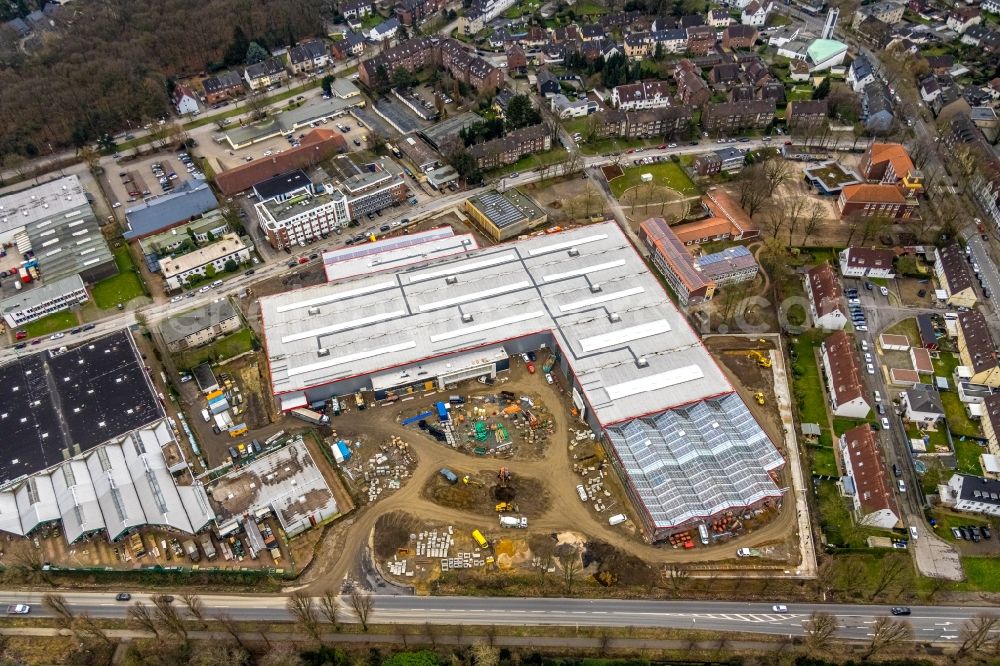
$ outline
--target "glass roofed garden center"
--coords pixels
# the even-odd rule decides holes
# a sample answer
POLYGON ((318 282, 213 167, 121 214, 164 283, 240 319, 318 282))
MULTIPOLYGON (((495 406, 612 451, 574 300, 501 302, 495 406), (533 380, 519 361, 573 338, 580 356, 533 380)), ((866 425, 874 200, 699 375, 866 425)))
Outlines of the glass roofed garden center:
POLYGON ((645 538, 656 541, 725 512, 781 501, 777 472, 785 461, 616 223, 605 223, 481 249, 460 241, 439 248, 446 239, 432 234, 408 247, 371 243, 368 255, 350 260, 365 263, 340 272, 327 263, 330 284, 270 296, 260 301, 273 391, 284 411, 361 391, 371 391, 376 400, 508 370, 510 356, 547 347, 554 353, 578 413, 601 438, 635 505, 645 538))

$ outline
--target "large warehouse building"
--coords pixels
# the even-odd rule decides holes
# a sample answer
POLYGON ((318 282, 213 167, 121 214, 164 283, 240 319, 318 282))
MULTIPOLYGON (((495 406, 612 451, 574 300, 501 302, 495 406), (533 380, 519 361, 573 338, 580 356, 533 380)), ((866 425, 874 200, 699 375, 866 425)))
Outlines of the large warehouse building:
MULTIPOLYGON (((617 225, 606 223, 405 266, 400 269, 264 298, 261 304, 273 389, 284 411, 360 390, 373 391, 377 400, 416 389, 439 387, 508 369, 510 355, 545 348, 553 350, 580 414, 604 440, 638 510, 648 538, 659 541, 677 528, 782 496, 773 474, 785 462, 617 225)), ((423 252, 419 244, 410 248, 415 256, 423 252)))

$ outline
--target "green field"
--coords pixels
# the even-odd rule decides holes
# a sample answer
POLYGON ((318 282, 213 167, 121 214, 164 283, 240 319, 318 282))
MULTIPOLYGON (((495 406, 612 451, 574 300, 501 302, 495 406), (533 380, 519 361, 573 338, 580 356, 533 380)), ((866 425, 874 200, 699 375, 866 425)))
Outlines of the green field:
POLYGON ((541 167, 558 163, 564 161, 567 156, 567 151, 560 147, 544 153, 524 157, 514 164, 494 169, 488 172, 494 179, 510 173, 529 171, 537 169, 541 167))
POLYGON ((119 274, 96 283, 91 290, 93 298, 98 307, 104 309, 115 308, 119 303, 126 304, 133 299, 145 296, 145 292, 141 279, 136 270, 127 245, 123 244, 118 248, 114 250, 115 260, 119 270, 119 274))
POLYGON ((919 332, 915 318, 910 318, 901 321, 886 329, 885 333, 893 334, 906 335, 909 340, 911 345, 920 343, 919 332))
POLYGON ((79 323, 74 312, 70 311, 56 312, 24 325, 22 328, 27 332, 29 337, 36 337, 48 335, 56 332, 75 327, 79 323))
POLYGON ((204 362, 219 361, 230 358, 251 350, 253 346, 253 333, 247 328, 243 328, 238 331, 222 338, 209 345, 177 354, 177 364, 178 368, 191 369, 204 362))
POLYGON ((959 589, 970 589, 995 593, 1000 591, 1000 558, 980 557, 961 557, 961 563, 967 578, 966 582, 958 585, 959 589))
POLYGON ((617 198, 621 199, 624 192, 633 187, 643 184, 641 180, 642 175, 648 173, 653 176, 652 185, 665 186, 687 195, 697 195, 701 193, 698 188, 678 164, 669 161, 624 169, 624 175, 612 180, 610 184, 612 191, 617 198))

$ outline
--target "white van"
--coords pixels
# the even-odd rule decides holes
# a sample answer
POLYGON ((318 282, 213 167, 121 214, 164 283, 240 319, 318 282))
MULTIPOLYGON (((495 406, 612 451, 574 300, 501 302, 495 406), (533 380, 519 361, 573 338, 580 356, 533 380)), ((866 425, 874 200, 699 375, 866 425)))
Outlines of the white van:
POLYGON ((704 545, 708 545, 710 541, 709 538, 709 533, 707 527, 704 523, 698 524, 698 530, 701 542, 704 545))
POLYGON ((617 514, 610 517, 608 521, 610 526, 615 526, 621 524, 627 520, 626 514, 617 514))
POLYGON ((586 491, 583 485, 577 485, 576 488, 579 497, 581 501, 586 502, 588 498, 586 491))
POLYGON ((202 409, 201 414, 205 422, 209 422, 211 419, 209 411, 206 409, 202 409))
POLYGON ((214 288, 218 288, 222 286, 224 284, 222 280, 216 280, 210 285, 214 288))

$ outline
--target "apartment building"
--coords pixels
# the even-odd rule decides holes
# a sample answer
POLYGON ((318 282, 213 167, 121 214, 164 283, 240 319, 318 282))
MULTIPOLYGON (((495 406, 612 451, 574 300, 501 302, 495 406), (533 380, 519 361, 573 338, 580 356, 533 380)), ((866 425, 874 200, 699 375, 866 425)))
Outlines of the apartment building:
POLYGON ((289 63, 293 74, 305 74, 313 72, 330 64, 331 57, 326 45, 322 40, 309 40, 289 49, 289 63))
POLYGON ((625 111, 670 107, 672 103, 670 95, 670 85, 668 81, 656 80, 649 80, 616 86, 612 91, 611 100, 612 107, 625 111))
POLYGON ((786 125, 792 130, 798 131, 818 129, 825 125, 828 111, 828 104, 826 100, 806 100, 798 101, 794 100, 787 103, 786 118, 786 125))
POLYGON ((862 419, 867 417, 871 410, 864 384, 862 368, 851 337, 845 331, 837 331, 825 339, 821 346, 821 357, 832 412, 836 416, 862 419))
POLYGON ((242 325, 241 319, 231 302, 224 298, 166 319, 159 325, 160 331, 169 351, 175 353, 207 344, 220 337, 239 330, 242 325))
POLYGON ((70 275, 62 278, 16 292, 8 298, 0 301, 0 310, 7 327, 14 329, 53 313, 69 309, 86 302, 89 298, 83 281, 79 275, 70 275))
POLYGON ((973 287, 973 279, 963 251, 957 242, 937 250, 937 259, 934 265, 934 273, 939 287, 946 292, 946 303, 954 307, 974 307, 977 301, 977 296, 973 287))
POLYGON ((459 19, 459 26, 465 35, 473 35, 484 29, 488 23, 514 5, 515 0, 475 0, 469 8, 464 16, 459 19))
POLYGON ((468 148, 468 152, 476 161, 479 168, 483 170, 487 170, 515 163, 524 156, 549 151, 552 147, 552 136, 549 128, 542 124, 513 131, 499 138, 474 145, 468 148))
POLYGON ((841 284, 831 265, 827 263, 823 263, 809 270, 806 275, 804 284, 806 293, 810 302, 810 313, 815 327, 827 330, 838 330, 843 329, 848 320, 841 284))
POLYGON ((749 129, 764 129, 774 120, 776 105, 774 100, 754 100, 745 102, 709 103, 705 105, 702 116, 702 125, 704 130, 716 135, 731 133, 749 129))
POLYGON ((895 258, 895 254, 892 250, 856 247, 849 247, 839 252, 839 264, 841 274, 846 277, 860 277, 890 279, 895 277, 893 262, 895 258))
POLYGON ((968 381, 993 388, 1000 387, 1000 363, 995 342, 989 330, 985 316, 978 309, 958 313, 957 328, 957 345, 962 365, 969 370, 968 381))
POLYGON ((685 136, 689 133, 693 119, 693 108, 686 105, 681 105, 656 109, 628 112, 612 109, 596 114, 597 122, 595 129, 596 135, 601 138, 623 137, 628 138, 643 138, 662 137, 669 138, 685 136))
POLYGON ((844 491, 851 499, 855 514, 860 524, 886 530, 895 528, 900 522, 899 513, 894 494, 894 485, 884 465, 877 436, 868 424, 863 424, 846 431, 840 438, 839 443, 841 458, 845 472, 844 491))
POLYGON ((852 214, 858 214, 864 217, 877 217, 902 220, 909 219, 917 214, 918 202, 913 196, 908 196, 899 185, 861 183, 847 185, 843 187, 837 201, 837 206, 842 218, 852 214))
POLYGON ((852 21, 852 28, 856 30, 865 19, 869 17, 873 17, 891 26, 894 25, 902 19, 905 6, 903 3, 891 2, 878 2, 872 4, 859 7, 854 14, 852 21))
POLYGON ((236 98, 244 92, 245 88, 245 81, 238 72, 232 71, 221 73, 207 78, 202 82, 205 98, 205 102, 209 105, 213 105, 218 103, 236 98))
POLYGON ((164 278, 168 289, 173 290, 181 289, 192 276, 205 276, 210 265, 218 273, 224 272, 227 261, 235 261, 238 265, 250 261, 250 250, 236 234, 226 234, 218 241, 178 257, 160 259, 160 271, 164 278))
POLYGON ((271 58, 262 62, 251 65, 245 68, 244 73, 244 79, 251 90, 256 91, 264 89, 272 85, 280 84, 288 79, 288 73, 280 59, 275 58, 271 58))

